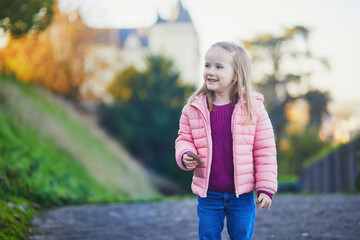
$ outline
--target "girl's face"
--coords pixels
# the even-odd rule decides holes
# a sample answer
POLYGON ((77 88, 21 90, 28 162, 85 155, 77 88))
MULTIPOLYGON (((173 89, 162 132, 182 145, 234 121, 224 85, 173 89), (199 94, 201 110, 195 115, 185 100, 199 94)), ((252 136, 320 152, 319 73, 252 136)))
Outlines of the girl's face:
POLYGON ((232 63, 232 57, 228 51, 220 47, 211 47, 207 52, 205 56, 205 65, 203 74, 204 80, 206 83, 208 90, 214 91, 217 94, 229 94, 235 78, 235 74, 234 69, 232 63))

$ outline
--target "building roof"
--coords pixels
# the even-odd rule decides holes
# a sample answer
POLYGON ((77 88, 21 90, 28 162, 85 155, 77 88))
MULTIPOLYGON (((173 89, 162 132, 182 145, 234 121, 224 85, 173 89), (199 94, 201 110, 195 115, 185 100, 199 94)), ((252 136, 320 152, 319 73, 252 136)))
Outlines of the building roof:
MULTIPOLYGON (((176 6, 173 10, 171 15, 169 19, 166 20, 162 18, 161 17, 158 12, 157 22, 156 20, 155 26, 157 24, 158 24, 170 22, 183 23, 192 23, 189 12, 184 8, 180 0, 179 0, 176 6)), ((119 43, 118 44, 122 47, 124 47, 124 45, 129 36, 134 35, 135 35, 139 38, 142 47, 148 47, 148 38, 146 33, 141 32, 141 31, 142 30, 130 28, 132 29, 119 29, 118 32, 118 39, 119 43)))
POLYGON ((179 0, 176 7, 174 8, 170 17, 168 20, 164 20, 164 19, 160 17, 159 12, 158 14, 158 18, 156 24, 170 22, 183 22, 192 23, 192 21, 189 13, 183 6, 180 0, 179 0))
POLYGON ((148 47, 148 38, 145 34, 141 34, 139 30, 140 29, 119 29, 118 34, 120 42, 119 44, 122 48, 124 45, 124 44, 129 36, 132 35, 136 35, 139 39, 141 43, 142 47, 148 47))
POLYGON ((158 14, 156 24, 161 23, 167 22, 166 21, 165 19, 164 21, 164 19, 160 17, 159 12, 158 14))
POLYGON ((178 7, 176 8, 180 9, 178 11, 178 17, 175 22, 188 22, 192 23, 189 12, 184 8, 181 2, 182 1, 178 1, 178 7))

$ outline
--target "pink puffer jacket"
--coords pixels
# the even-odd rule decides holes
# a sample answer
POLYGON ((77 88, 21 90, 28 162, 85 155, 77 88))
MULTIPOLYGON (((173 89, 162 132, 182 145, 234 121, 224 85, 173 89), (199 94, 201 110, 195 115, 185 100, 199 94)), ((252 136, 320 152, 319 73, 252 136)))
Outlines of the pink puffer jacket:
MULTIPOLYGON (((277 190, 277 172, 276 149, 272 125, 263 103, 263 95, 256 92, 252 92, 253 118, 252 123, 245 125, 241 124, 245 116, 242 110, 240 100, 235 106, 232 117, 231 128, 233 139, 234 173, 236 194, 238 195, 255 190, 264 190, 269 192, 275 194, 277 190)), ((190 104, 184 106, 180 120, 178 136, 175 142, 175 150, 176 160, 179 167, 184 170, 188 170, 182 165, 181 158, 184 152, 191 151, 199 155, 205 163, 195 168, 191 188, 193 193, 201 197, 206 197, 208 188, 212 157, 212 145, 210 121, 210 113, 207 107, 206 98, 204 95, 200 95, 190 104)))

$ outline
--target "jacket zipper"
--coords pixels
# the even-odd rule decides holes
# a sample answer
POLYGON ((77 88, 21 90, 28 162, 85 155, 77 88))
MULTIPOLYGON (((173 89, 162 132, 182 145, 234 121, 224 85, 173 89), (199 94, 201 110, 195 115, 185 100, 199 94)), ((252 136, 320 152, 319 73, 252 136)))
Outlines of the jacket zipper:
POLYGON ((207 192, 209 184, 210 174, 211 170, 212 156, 212 145, 211 132, 210 123, 207 123, 206 118, 204 115, 206 124, 207 132, 208 136, 207 137, 207 141, 209 148, 208 156, 209 158, 207 169, 208 170, 207 175, 207 180, 205 188, 205 197, 207 197, 207 192))
POLYGON ((211 133, 211 129, 208 130, 209 136, 210 137, 207 137, 208 144, 209 148, 209 165, 207 166, 208 170, 207 182, 205 188, 205 196, 207 196, 207 192, 209 184, 210 174, 211 170, 212 156, 212 144, 211 133))
MULTIPOLYGON (((235 146, 235 138, 234 125, 235 117, 237 109, 236 106, 238 105, 235 105, 234 111, 232 115, 231 126, 231 130, 233 138, 233 154, 235 154, 235 148, 234 150, 235 146)), ((234 178, 235 194, 238 199, 239 197, 239 195, 237 191, 236 177, 237 175, 236 169, 236 165, 235 160, 236 156, 233 156, 234 172, 234 178)))

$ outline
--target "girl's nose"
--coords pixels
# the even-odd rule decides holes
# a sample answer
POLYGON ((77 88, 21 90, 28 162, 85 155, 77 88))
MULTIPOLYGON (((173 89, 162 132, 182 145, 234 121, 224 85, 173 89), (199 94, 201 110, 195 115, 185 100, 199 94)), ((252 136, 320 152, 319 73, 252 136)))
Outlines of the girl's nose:
POLYGON ((207 75, 210 76, 214 76, 214 72, 213 74, 212 70, 208 70, 207 75))

